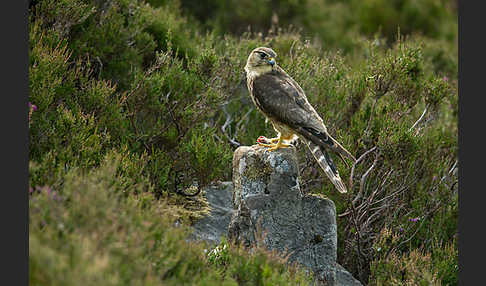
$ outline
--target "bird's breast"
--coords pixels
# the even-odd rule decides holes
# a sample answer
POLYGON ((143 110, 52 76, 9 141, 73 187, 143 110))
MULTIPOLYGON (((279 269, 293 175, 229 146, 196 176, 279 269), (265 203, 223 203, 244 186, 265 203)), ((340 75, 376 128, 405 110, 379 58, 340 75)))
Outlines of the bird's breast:
POLYGON ((254 82, 255 76, 250 73, 248 73, 247 76, 247 85, 249 92, 249 94, 253 102, 260 112, 265 113, 263 112, 261 104, 256 96, 255 97, 254 90, 254 82))

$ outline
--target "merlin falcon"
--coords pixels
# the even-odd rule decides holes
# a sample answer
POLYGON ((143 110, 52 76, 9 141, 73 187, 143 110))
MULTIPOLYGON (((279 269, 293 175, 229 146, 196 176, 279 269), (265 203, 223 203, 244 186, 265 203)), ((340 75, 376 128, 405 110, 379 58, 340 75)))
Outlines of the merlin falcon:
POLYGON ((308 101, 304 92, 297 82, 290 77, 282 68, 277 65, 275 59, 277 55, 272 49, 265 47, 259 47, 250 52, 245 68, 249 92, 253 102, 257 108, 272 124, 278 134, 276 138, 267 138, 261 135, 257 141, 260 146, 268 147, 267 151, 273 151, 285 147, 291 146, 290 142, 300 138, 308 147, 320 166, 339 192, 346 193, 347 189, 340 177, 337 169, 328 152, 329 151, 335 152, 346 164, 344 157, 356 162, 355 157, 335 140, 330 136, 322 119, 308 101))

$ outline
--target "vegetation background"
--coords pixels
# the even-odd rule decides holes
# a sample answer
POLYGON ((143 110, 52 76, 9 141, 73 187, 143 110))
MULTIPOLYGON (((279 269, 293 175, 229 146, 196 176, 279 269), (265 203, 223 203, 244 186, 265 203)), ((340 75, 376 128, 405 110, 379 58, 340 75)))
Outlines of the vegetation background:
POLYGON ((300 269, 264 248, 252 253, 226 242, 212 250, 201 244, 186 241, 188 226, 208 210, 201 190, 216 181, 230 181, 232 152, 240 145, 253 145, 259 135, 271 135, 275 132, 249 100, 243 68, 250 50, 258 46, 271 46, 278 54, 277 62, 302 85, 311 103, 322 116, 332 134, 360 160, 356 167, 347 168, 335 159, 350 188, 348 195, 338 195, 304 148, 299 148, 303 188, 307 193, 323 193, 335 202, 338 215, 338 261, 365 285, 456 285, 458 270, 457 245, 458 194, 457 173, 458 66, 457 53, 457 0, 257 0, 253 1, 221 0, 31 0, 29 6, 29 276, 31 285, 306 285, 309 281, 300 269))

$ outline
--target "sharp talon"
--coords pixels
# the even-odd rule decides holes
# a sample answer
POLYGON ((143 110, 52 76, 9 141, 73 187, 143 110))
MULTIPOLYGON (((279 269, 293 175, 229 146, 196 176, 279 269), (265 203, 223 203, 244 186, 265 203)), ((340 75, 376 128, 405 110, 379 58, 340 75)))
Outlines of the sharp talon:
POLYGON ((277 149, 293 146, 290 144, 282 143, 282 141, 280 141, 276 144, 272 144, 274 145, 266 151, 272 152, 271 151, 279 150, 277 149))
POLYGON ((272 148, 276 146, 276 144, 268 144, 260 142, 256 142, 259 143, 257 144, 264 147, 268 147, 272 148))
POLYGON ((269 151, 269 152, 277 150, 281 148, 289 147, 293 147, 293 145, 291 144, 283 143, 283 142, 280 137, 274 138, 267 138, 264 136, 260 136, 257 140, 257 144, 261 146, 270 148, 264 151, 269 151))

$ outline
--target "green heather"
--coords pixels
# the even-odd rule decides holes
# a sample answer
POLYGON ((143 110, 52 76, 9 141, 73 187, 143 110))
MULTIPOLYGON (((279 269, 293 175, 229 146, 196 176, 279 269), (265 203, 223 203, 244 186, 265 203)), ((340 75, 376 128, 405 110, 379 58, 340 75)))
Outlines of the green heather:
POLYGON ((324 0, 249 1, 131 0, 32 0, 29 6, 29 101, 32 105, 29 114, 29 275, 31 285, 309 285, 309 280, 301 269, 265 249, 248 252, 242 247, 224 241, 215 249, 186 240, 190 225, 209 210, 203 195, 185 196, 218 181, 230 181, 232 153, 240 145, 252 145, 260 135, 274 136, 274 129, 254 107, 248 95, 243 67, 250 51, 257 46, 271 46, 278 54, 277 62, 304 88, 309 100, 323 118, 331 134, 358 158, 365 154, 354 168, 335 159, 344 181, 351 186, 348 195, 339 194, 302 145, 297 147, 304 191, 329 197, 335 202, 338 215, 338 261, 365 285, 458 285, 457 235, 458 203, 457 164, 458 77, 456 0, 324 0))

